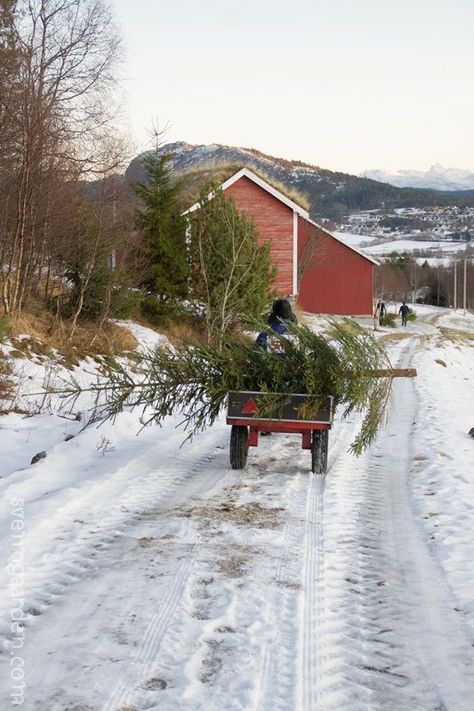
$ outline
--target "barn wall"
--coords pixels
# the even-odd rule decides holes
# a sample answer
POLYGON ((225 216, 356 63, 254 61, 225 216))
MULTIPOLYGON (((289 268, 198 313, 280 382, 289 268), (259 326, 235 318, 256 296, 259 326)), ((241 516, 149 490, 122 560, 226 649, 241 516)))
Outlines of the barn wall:
POLYGON ((225 194, 232 196, 237 207, 249 217, 253 218, 258 230, 260 243, 270 242, 271 258, 277 269, 277 274, 273 286, 279 295, 292 295, 293 288, 293 210, 244 175, 225 190, 225 194))
POLYGON ((373 308, 373 263, 366 259, 323 231, 313 226, 305 220, 298 217, 298 257, 301 264, 306 260, 309 265, 304 271, 300 284, 298 303, 303 310, 313 313, 324 313, 342 315, 371 315, 373 308))

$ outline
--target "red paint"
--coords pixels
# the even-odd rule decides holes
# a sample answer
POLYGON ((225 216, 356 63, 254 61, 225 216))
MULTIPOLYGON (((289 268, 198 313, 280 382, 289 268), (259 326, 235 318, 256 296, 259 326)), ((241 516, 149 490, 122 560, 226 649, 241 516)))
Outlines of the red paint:
POLYGON ((241 414, 246 415, 252 415, 257 412, 257 406, 255 401, 251 396, 251 399, 250 397, 241 411, 241 414))
POLYGON ((302 309, 307 312, 346 315, 358 315, 371 314, 373 307, 373 263, 324 231, 298 216, 298 245, 299 257, 303 262, 305 255, 312 256, 300 282, 299 293, 297 301, 302 309), (314 249, 307 249, 310 244, 314 244, 314 249))
POLYGON ((232 418, 226 418, 226 423, 230 425, 247 426, 251 427, 261 432, 268 432, 291 433, 302 434, 306 431, 323 430, 327 430, 331 429, 331 425, 326 423, 307 421, 270 420, 260 420, 257 418, 232 418))
POLYGON ((293 210, 247 177, 243 176, 227 188, 225 193, 232 196, 237 207, 249 217, 253 219, 258 229, 260 243, 270 242, 270 249, 272 260, 277 268, 277 272, 273 287, 278 294, 287 296, 293 294, 293 271, 292 267, 293 249, 293 210))
POLYGON ((259 430, 251 426, 249 428, 249 432, 248 443, 249 447, 258 447, 259 435, 259 430))
POLYGON ((302 449, 311 449, 312 433, 316 430, 327 430, 331 429, 331 425, 327 424, 310 422, 290 422, 282 420, 264 420, 246 419, 238 420, 232 418, 227 420, 227 424, 249 427, 248 447, 258 447, 259 441, 259 432, 266 432, 296 434, 302 435, 302 449))

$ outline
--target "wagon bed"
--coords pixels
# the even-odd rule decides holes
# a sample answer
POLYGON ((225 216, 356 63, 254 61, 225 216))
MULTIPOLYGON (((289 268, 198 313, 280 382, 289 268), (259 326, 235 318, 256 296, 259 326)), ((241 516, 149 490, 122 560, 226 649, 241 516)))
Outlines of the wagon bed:
POLYGON ((280 416, 276 418, 264 417, 258 414, 264 398, 268 397, 268 393, 253 391, 237 391, 229 393, 227 407, 227 424, 231 425, 230 452, 230 461, 232 469, 243 469, 246 465, 249 447, 258 447, 259 434, 280 433, 302 434, 302 448, 311 450, 311 468, 314 473, 323 474, 327 471, 328 433, 333 421, 334 398, 330 395, 321 409, 309 419, 304 414, 309 398, 306 394, 287 394, 271 393, 282 399, 280 416))

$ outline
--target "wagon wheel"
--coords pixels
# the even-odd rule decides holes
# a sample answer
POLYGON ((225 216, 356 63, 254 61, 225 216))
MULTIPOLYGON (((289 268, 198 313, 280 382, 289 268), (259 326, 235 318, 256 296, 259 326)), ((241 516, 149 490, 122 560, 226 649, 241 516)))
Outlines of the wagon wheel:
POLYGON ((329 431, 330 430, 326 429, 321 432, 322 436, 323 461, 323 473, 327 473, 328 459, 328 449, 329 431))
POLYGON ((233 425, 231 430, 230 445, 230 462, 232 469, 244 469, 247 460, 248 448, 248 428, 245 426, 233 425))
POLYGON ((318 474, 322 474, 326 473, 327 467, 328 445, 328 430, 313 430, 312 437, 311 451, 312 459, 312 472, 318 474))

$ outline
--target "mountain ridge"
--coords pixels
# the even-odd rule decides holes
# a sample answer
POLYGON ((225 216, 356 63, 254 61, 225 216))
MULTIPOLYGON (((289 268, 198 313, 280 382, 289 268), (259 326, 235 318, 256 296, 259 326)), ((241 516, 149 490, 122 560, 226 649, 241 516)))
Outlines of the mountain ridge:
POLYGON ((428 171, 423 171, 407 169, 401 169, 394 171, 388 171, 381 169, 373 169, 361 172, 359 176, 390 184, 396 187, 411 187, 444 191, 455 192, 470 190, 474 190, 474 171, 466 169, 454 168, 446 168, 440 164, 433 164, 428 171))
MULTIPOLYGON (((226 146, 221 144, 197 145, 179 141, 163 145, 162 150, 173 154, 173 170, 183 176, 193 171, 204 171, 209 178, 213 171, 224 165, 254 168, 273 180, 308 197, 310 215, 313 219, 324 220, 338 219, 343 215, 359 210, 391 209, 405 207, 444 206, 454 205, 474 207, 474 190, 455 193, 407 187, 401 188, 369 178, 330 170, 299 160, 293 161, 269 155, 257 149, 226 146)), ((137 156, 132 160, 125 173, 125 178, 129 183, 145 181, 143 159, 148 151, 137 156)))

